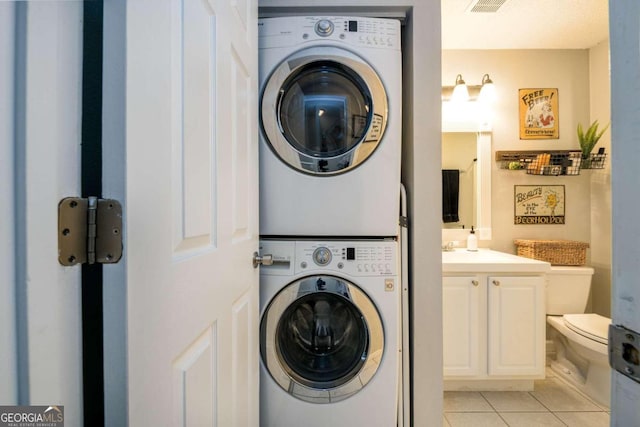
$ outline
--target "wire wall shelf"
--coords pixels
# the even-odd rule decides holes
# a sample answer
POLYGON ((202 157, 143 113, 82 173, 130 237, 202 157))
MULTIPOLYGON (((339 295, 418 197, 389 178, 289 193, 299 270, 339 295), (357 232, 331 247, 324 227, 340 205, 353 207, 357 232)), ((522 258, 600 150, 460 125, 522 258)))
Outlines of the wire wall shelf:
POLYGON ((591 153, 589 157, 585 159, 582 159, 581 169, 602 169, 605 167, 607 155, 606 153, 591 153))
POLYGON ((538 150, 521 150, 519 151, 496 151, 495 158, 501 169, 516 170, 522 170, 531 175, 555 176, 562 175, 579 175, 582 169, 600 169, 604 168, 606 161, 606 154, 602 153, 595 154, 591 154, 589 158, 583 159, 581 151, 577 150, 552 150, 548 151, 538 150))

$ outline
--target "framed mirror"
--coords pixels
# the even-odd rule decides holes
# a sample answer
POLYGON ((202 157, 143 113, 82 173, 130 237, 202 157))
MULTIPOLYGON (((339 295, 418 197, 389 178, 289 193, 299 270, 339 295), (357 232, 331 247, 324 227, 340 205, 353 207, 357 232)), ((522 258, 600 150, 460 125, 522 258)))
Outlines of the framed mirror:
POLYGON ((458 175, 458 194, 457 217, 447 215, 448 204, 445 199, 453 194, 447 194, 452 188, 447 186, 447 172, 443 172, 443 211, 442 242, 459 241, 462 246, 472 226, 477 230, 477 237, 481 240, 491 240, 491 143, 492 139, 491 124, 481 106, 476 102, 468 102, 462 105, 453 105, 449 102, 443 102, 442 143, 442 169, 458 175))

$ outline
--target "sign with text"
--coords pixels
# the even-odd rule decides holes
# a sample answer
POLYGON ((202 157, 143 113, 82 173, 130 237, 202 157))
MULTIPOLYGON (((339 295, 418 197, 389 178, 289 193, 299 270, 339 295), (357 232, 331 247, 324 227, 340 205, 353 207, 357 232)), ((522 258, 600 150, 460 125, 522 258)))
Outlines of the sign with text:
POLYGON ((565 224, 565 185, 514 185, 514 223, 520 225, 532 224, 536 225, 565 224))
POLYGON ((559 116, 558 89, 542 88, 537 89, 529 88, 527 89, 519 89, 519 109, 520 139, 559 139, 559 116))

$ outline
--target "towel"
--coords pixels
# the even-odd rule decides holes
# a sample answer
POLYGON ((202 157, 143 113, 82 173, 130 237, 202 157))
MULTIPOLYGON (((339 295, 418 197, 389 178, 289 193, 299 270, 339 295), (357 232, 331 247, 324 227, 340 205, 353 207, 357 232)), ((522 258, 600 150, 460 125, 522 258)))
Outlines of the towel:
POLYGON ((458 210, 459 198, 459 170, 443 169, 442 172, 442 205, 443 223, 459 222, 458 210))

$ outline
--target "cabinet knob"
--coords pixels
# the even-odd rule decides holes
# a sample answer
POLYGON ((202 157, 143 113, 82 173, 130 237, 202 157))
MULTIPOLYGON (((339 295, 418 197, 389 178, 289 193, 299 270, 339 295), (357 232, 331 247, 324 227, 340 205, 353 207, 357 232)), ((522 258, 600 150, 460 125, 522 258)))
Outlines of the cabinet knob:
POLYGON ((496 280, 493 280, 492 283, 496 286, 500 286, 500 281, 496 280))
POLYGON ((479 284, 480 283, 476 280, 472 280, 471 282, 473 286, 478 286, 479 284))

